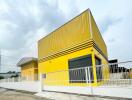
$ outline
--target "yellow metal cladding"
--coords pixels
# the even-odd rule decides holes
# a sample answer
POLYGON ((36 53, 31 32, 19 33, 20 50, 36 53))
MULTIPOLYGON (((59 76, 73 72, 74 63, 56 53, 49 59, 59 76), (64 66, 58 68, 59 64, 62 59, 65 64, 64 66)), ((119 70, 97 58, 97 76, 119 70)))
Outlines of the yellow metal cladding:
POLYGON ((29 80, 34 81, 32 80, 37 80, 38 79, 37 74, 38 76, 38 66, 37 62, 31 61, 33 62, 30 62, 21 66, 21 75, 23 78, 27 78, 29 80))
POLYGON ((103 83, 105 83, 105 81, 102 81, 97 83, 97 79, 96 70, 95 60, 95 56, 99 58, 100 60, 101 58, 102 65, 106 65, 105 66, 101 66, 102 68, 102 75, 104 80, 106 80, 110 78, 110 75, 108 61, 99 53, 101 52, 98 52, 94 47, 93 49, 93 53, 92 51, 93 57, 92 58, 94 62, 92 68, 93 66, 94 71, 93 75, 94 73, 94 83, 95 81, 94 85, 96 86, 99 85, 103 83))
POLYGON ((59 57, 54 59, 39 63, 38 68, 40 73, 43 72, 41 73, 46 73, 53 72, 61 70, 68 70, 68 59, 70 59, 78 57, 85 55, 87 55, 91 53, 90 49, 91 51, 91 48, 86 48, 88 49, 84 49, 70 54, 68 54, 64 56, 59 57))
POLYGON ((89 32, 89 26, 88 11, 85 11, 85 12, 75 18, 59 28, 51 33, 47 36, 42 39, 38 42, 38 52, 39 50, 38 54, 39 58, 40 59, 44 57, 48 56, 57 52, 59 52, 68 48, 70 48, 75 45, 77 45, 82 42, 89 39, 91 36, 89 32))
MULTIPOLYGON (((46 78, 44 81, 46 86, 47 85, 52 85, 75 86, 75 85, 80 86, 85 86, 88 84, 84 83, 69 83, 69 75, 68 71, 69 69, 68 64, 68 60, 71 59, 82 56, 87 55, 92 55, 92 64, 94 79, 94 83, 91 84, 94 86, 96 86, 102 82, 97 82, 96 70, 95 61, 95 56, 96 56, 101 59, 102 63, 103 64, 107 64, 107 49, 103 39, 99 31, 91 13, 89 10, 87 10, 81 14, 51 33, 47 36, 41 39, 38 43, 38 57, 39 61, 38 65, 39 75, 40 73, 44 73, 46 74, 46 78), (65 80, 63 79, 68 80, 59 85, 58 82, 55 81, 57 80, 61 81, 65 80), (61 70, 64 70, 60 72, 57 72, 61 70), (54 81, 55 82, 50 82, 50 81, 54 81)), ((108 77, 109 79, 109 74, 108 69, 103 69, 103 78, 107 79, 108 77)))
MULTIPOLYGON (((93 63, 93 64, 92 68, 94 69, 93 73, 94 77, 94 83, 90 84, 84 83, 69 83, 69 73, 68 60, 71 59, 82 56, 91 54, 92 56, 93 61, 95 58, 95 56, 96 56, 101 59, 103 65, 108 63, 106 59, 93 47, 91 47, 86 49, 85 49, 69 54, 63 56, 47 61, 39 63, 38 67, 39 71, 39 75, 41 73, 45 73, 46 75, 46 79, 44 79, 44 84, 46 85, 53 86, 51 85, 62 86, 85 86, 89 85, 96 86, 99 84, 101 84, 101 82, 99 82, 97 83, 96 71, 95 60, 93 63)), ((106 69, 102 69, 102 72, 104 79, 108 79, 109 77, 109 70, 107 66, 106 69)))
MULTIPOLYGON (((39 63, 38 67, 39 71, 39 75, 41 73, 46 73, 46 79, 44 80, 44 84, 47 85, 56 85, 61 86, 59 85, 66 86, 73 85, 73 86, 77 85, 75 86, 80 86, 80 85, 82 86, 81 82, 79 85, 79 83, 77 84, 69 83, 69 74, 68 69, 69 71, 68 63, 68 59, 71 59, 85 55, 91 54, 92 51, 90 50, 93 48, 88 48, 86 49, 85 49, 69 54, 63 56, 47 61, 39 63), (65 79, 65 83, 64 81, 65 79), (52 81, 54 82, 51 82, 52 81)), ((85 86, 86 86, 86 84, 82 84, 85 86)))
POLYGON ((54 31, 45 37, 40 40, 39 39, 38 46, 38 56, 39 60, 46 57, 53 55, 57 53, 65 50, 72 47, 77 45, 81 43, 90 40, 88 39, 93 39, 96 44, 106 57, 107 59, 107 49, 104 41, 100 33, 96 24, 90 11, 88 9, 81 14, 70 21, 54 31))
POLYGON ((94 41, 104 54, 107 58, 108 57, 106 44, 105 43, 98 28, 94 19, 91 13, 90 11, 90 20, 91 24, 90 22, 91 26, 92 37, 94 41))

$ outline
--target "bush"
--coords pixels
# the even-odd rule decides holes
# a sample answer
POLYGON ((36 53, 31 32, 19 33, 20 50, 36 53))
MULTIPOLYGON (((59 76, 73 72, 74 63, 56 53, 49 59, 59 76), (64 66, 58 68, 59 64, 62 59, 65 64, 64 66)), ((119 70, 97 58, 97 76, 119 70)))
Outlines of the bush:
POLYGON ((4 77, 2 76, 0 76, 0 79, 4 79, 4 77))
POLYGON ((19 77, 19 75, 15 74, 17 75, 12 75, 11 78, 15 77, 19 77))

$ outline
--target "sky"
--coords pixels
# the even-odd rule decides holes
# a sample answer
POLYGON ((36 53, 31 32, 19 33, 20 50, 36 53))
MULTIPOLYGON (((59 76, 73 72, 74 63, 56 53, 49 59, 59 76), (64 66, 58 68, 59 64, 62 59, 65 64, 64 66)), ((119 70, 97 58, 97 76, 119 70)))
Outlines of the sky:
POLYGON ((16 70, 15 64, 23 57, 28 57, 30 56, 37 57, 37 41, 51 32, 68 21, 76 16, 85 10, 89 8, 91 11, 99 28, 102 35, 106 43, 109 57, 109 59, 114 59, 116 58, 120 60, 118 61, 125 61, 132 60, 132 27, 131 29, 132 23, 132 0, 20 0, 0 0, 0 49, 3 56, 2 57, 2 71, 12 70, 16 70))

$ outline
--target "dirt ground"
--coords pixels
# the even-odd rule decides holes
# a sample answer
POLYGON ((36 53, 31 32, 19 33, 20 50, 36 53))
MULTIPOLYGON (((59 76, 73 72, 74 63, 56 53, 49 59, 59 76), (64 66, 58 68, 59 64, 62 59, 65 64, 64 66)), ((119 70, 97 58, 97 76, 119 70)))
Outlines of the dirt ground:
POLYGON ((24 92, 20 91, 22 92, 18 91, 14 91, 0 88, 0 100, 50 100, 52 99, 48 99, 35 96, 34 93, 28 93, 24 92))

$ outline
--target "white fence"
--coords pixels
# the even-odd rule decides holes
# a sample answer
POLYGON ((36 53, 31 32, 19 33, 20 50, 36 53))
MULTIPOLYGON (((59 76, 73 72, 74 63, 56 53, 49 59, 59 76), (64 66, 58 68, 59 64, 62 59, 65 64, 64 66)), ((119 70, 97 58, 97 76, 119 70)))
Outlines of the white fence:
POLYGON ((0 82, 0 87, 9 89, 22 90, 28 91, 31 92, 39 92, 43 89, 41 89, 41 85, 40 81, 36 80, 32 80, 34 79, 31 77, 13 77, 11 78, 1 79, 0 82))
POLYGON ((90 95, 91 95, 110 96, 132 98, 132 94, 131 96, 132 90, 132 70, 129 68, 132 68, 132 62, 122 62, 120 63, 116 63, 104 65, 90 66, 85 67, 77 68, 67 70, 55 71, 57 72, 44 73, 42 79, 43 88, 42 86, 43 91, 49 91, 64 92, 81 94, 90 95))
POLYGON ((91 86, 89 85, 96 86, 114 86, 128 86, 132 85, 132 69, 129 68, 132 68, 132 62, 122 62, 120 63, 116 63, 104 65, 90 66, 78 68, 75 67, 75 68, 67 70, 63 70, 54 72, 46 73, 44 75, 45 77, 43 78, 44 82, 44 85, 48 85, 52 86, 56 85, 63 86, 91 86))
POLYGON ((31 76, 27 75, 29 76, 24 76, 14 77, 8 78, 0 79, 0 82, 18 82, 31 81, 38 81, 38 74, 31 76))
POLYGON ((39 81, 33 81, 35 82, 31 81, 33 82, 30 81, 28 82, 0 82, 0 87, 9 89, 22 90, 28 91, 31 92, 39 92, 41 90, 40 83, 39 81))
POLYGON ((81 94, 90 95, 110 96, 132 98, 132 94, 131 96, 132 90, 132 70, 129 68, 132 68, 132 62, 121 62, 123 63, 118 63, 103 65, 93 66, 89 66, 85 67, 77 68, 66 70, 57 71, 55 72, 45 73, 41 75, 40 76, 40 82, 38 81, 34 81, 28 80, 29 78, 26 80, 22 78, 15 78, 0 80, 0 87, 8 88, 11 89, 24 90, 33 92, 46 91, 51 91, 64 92, 81 94))

